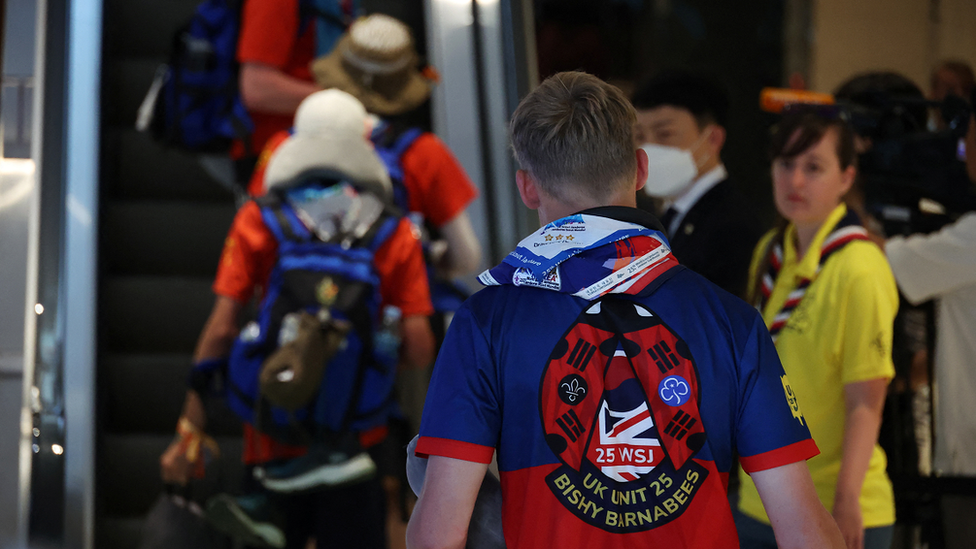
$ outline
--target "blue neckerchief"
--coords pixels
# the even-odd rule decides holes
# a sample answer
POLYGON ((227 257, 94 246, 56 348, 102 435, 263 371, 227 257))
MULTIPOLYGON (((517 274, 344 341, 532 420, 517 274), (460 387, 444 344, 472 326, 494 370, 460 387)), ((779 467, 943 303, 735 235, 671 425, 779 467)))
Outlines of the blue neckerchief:
POLYGON ((592 299, 604 294, 625 292, 646 274, 652 271, 662 272, 677 263, 662 232, 637 224, 585 213, 571 216, 552 222, 523 240, 516 249, 505 258, 502 263, 479 276, 479 280, 486 285, 514 284, 542 288, 592 299))
POLYGON ((577 214, 551 222, 521 241, 517 248, 505 258, 504 262, 515 267, 525 268, 534 276, 540 279, 555 266, 569 258, 586 250, 595 248, 634 236, 653 234, 654 230, 632 223, 624 222, 605 217, 582 214, 577 214))

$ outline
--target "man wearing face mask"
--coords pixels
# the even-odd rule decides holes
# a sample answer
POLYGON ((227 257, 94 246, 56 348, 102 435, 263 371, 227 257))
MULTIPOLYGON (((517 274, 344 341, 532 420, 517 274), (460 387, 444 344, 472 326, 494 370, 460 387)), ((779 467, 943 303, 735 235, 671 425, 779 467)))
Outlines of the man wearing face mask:
POLYGON ((727 95, 720 85, 704 77, 684 71, 667 71, 657 75, 637 90, 631 100, 638 113, 634 141, 649 157, 648 179, 643 191, 639 192, 638 205, 654 212, 654 198, 661 205, 658 212, 668 235, 674 254, 680 262, 734 295, 744 296, 749 263, 753 248, 764 231, 755 209, 729 179, 720 155, 726 136, 725 126, 729 103, 727 95))

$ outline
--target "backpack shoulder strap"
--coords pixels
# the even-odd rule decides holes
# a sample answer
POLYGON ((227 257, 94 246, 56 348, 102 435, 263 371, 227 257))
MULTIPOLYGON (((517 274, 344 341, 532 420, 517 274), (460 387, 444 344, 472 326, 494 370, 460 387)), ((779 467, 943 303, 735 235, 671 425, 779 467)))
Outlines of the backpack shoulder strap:
POLYGON ((405 152, 424 132, 421 128, 413 127, 406 130, 396 137, 390 149, 397 159, 400 160, 405 152))
POLYGON ((394 234, 401 220, 401 216, 393 209, 385 209, 381 216, 375 221, 367 232, 357 241, 356 245, 365 248, 374 253, 394 234))
POLYGON ((380 127, 376 130, 371 138, 378 153, 381 157, 394 178, 402 178, 402 156, 424 132, 421 128, 414 127, 395 133, 397 129, 382 121, 380 127))
POLYGON ((301 242, 310 240, 312 235, 289 206, 276 193, 270 193, 254 199, 261 211, 263 221, 279 243, 286 242, 301 242))
POLYGON ((383 162, 390 176, 393 186, 394 202, 404 210, 408 209, 409 198, 404 179, 405 174, 402 161, 404 154, 424 132, 422 129, 414 127, 405 130, 397 134, 391 132, 395 131, 384 121, 372 137, 373 142, 377 153, 383 162))

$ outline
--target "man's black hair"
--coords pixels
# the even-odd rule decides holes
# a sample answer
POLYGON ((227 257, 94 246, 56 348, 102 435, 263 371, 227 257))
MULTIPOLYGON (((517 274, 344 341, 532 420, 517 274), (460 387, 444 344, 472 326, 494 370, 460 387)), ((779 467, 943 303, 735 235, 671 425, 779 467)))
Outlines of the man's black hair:
POLYGON ((671 106, 687 110, 694 116, 700 127, 712 122, 725 128, 729 107, 728 94, 723 86, 710 77, 682 70, 669 70, 660 73, 648 80, 636 90, 632 97, 632 105, 639 110, 648 110, 663 106, 671 106))
MULTIPOLYGON (((909 78, 895 72, 877 71, 859 74, 851 78, 839 86, 834 93, 835 99, 883 112, 888 111, 898 99, 923 100, 924 95, 921 89, 909 78)), ((900 123, 907 131, 924 131, 929 111, 923 103, 905 105, 900 123)))

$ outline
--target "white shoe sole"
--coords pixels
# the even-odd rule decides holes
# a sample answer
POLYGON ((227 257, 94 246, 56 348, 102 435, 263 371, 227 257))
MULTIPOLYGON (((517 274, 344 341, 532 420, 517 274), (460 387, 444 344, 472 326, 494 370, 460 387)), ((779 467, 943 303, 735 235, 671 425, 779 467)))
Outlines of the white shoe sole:
POLYGON ((305 491, 323 487, 334 487, 363 480, 375 474, 376 470, 375 462, 365 452, 339 465, 324 465, 297 476, 286 478, 276 479, 265 476, 256 475, 264 487, 270 490, 281 493, 291 493, 305 491))
POLYGON ((277 527, 269 523, 256 522, 249 516, 228 496, 217 496, 207 504, 206 517, 217 529, 246 544, 262 544, 280 549, 285 547, 286 541, 283 532, 277 527))

